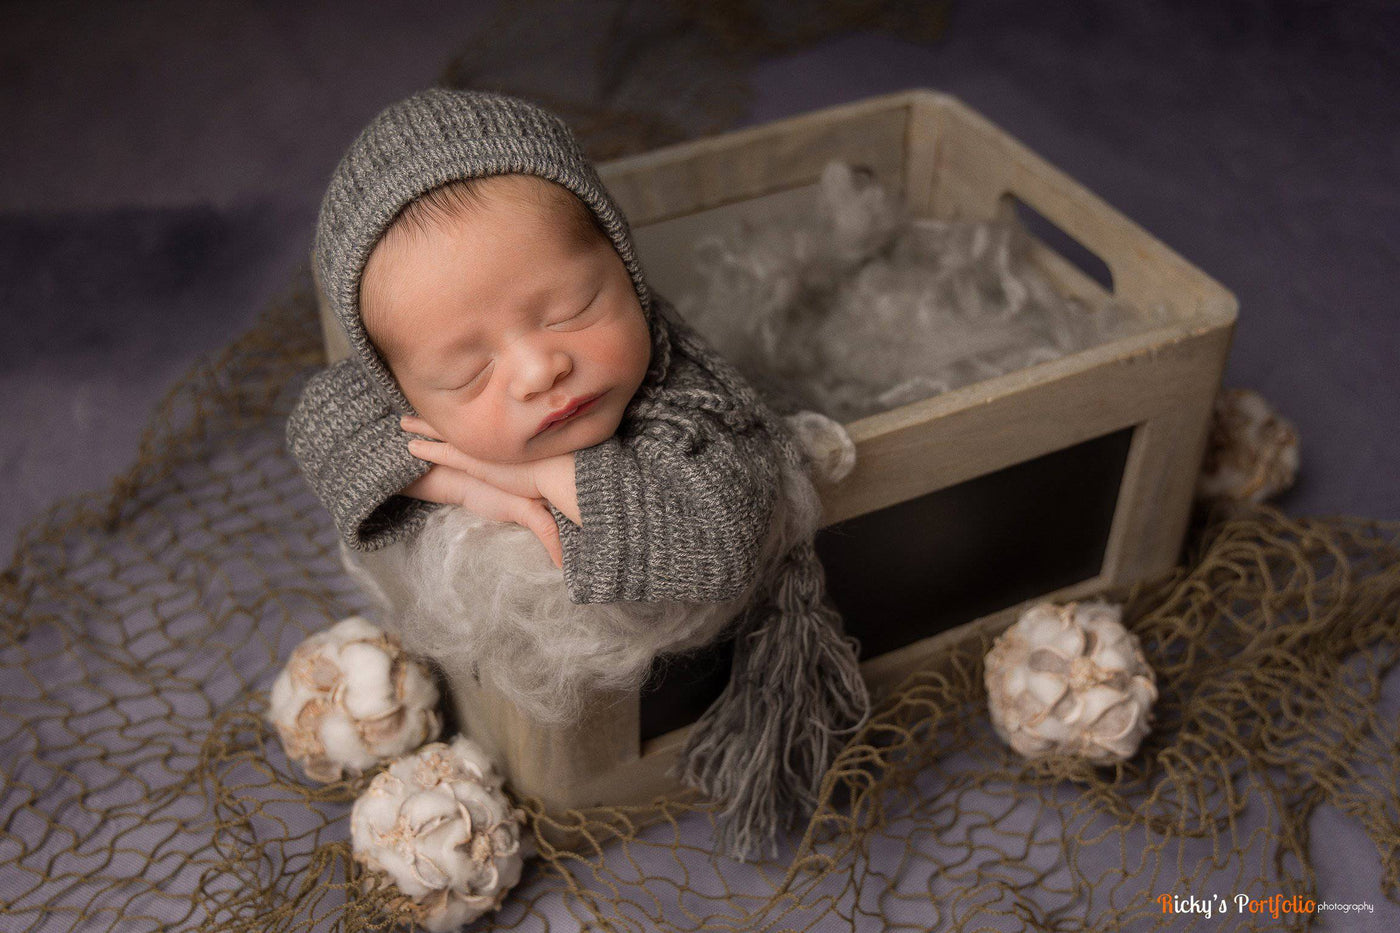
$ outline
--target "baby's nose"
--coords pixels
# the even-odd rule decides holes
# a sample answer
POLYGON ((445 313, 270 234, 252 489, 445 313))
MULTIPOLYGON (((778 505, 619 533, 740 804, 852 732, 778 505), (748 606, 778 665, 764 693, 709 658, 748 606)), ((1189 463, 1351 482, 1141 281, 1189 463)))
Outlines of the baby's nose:
POLYGON ((517 395, 523 399, 527 399, 552 388, 572 371, 572 360, 568 354, 557 348, 528 348, 519 357, 515 383, 517 395))

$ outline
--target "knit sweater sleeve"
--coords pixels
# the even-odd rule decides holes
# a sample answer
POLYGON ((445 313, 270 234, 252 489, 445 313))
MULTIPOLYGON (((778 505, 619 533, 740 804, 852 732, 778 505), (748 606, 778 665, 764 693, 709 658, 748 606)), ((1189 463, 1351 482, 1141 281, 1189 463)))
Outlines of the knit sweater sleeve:
POLYGON ((602 443, 575 453, 575 475, 581 526, 555 511, 563 545, 565 577, 572 601, 579 603, 646 600, 721 601, 735 598, 746 589, 756 571, 777 495, 781 452, 761 405, 730 370, 690 334, 680 335, 665 384, 635 399, 618 433, 602 443))
POLYGON ((287 422, 287 447, 348 545, 357 550, 375 550, 400 539, 416 530, 433 505, 397 493, 427 471, 429 464, 411 455, 407 448, 408 437, 399 425, 399 414, 376 393, 353 360, 344 360, 317 373, 307 383, 287 422))

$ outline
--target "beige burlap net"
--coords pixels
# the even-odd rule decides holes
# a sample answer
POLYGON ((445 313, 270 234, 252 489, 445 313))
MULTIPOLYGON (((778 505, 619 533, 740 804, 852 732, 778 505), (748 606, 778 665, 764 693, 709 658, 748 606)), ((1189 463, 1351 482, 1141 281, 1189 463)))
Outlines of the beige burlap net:
MULTIPOLYGON (((1009 754, 987 727, 981 680, 982 643, 966 643, 895 691, 826 777, 820 810, 777 860, 749 866, 723 861, 709 849, 711 809, 694 799, 546 817, 534 801, 521 800, 540 851, 514 895, 482 927, 611 929, 1175 929, 1224 922, 1161 913, 1160 895, 1316 895, 1308 819, 1324 804, 1357 822, 1375 844, 1377 883, 1393 899, 1400 879, 1400 744, 1384 678, 1400 649, 1400 526, 1344 519, 1298 519, 1262 508, 1201 522, 1188 564, 1170 577, 1117 594, 1161 681, 1157 726, 1136 759, 1114 770, 1055 760, 1030 765, 1009 754), (568 849, 550 844, 560 826, 577 831, 568 849)), ((360 782, 315 786, 290 765, 263 718, 266 690, 295 642, 365 604, 340 570, 333 529, 282 447, 282 419, 321 352, 313 302, 304 289, 265 313, 253 330, 177 386, 153 419, 136 466, 108 491, 64 502, 28 530, 3 577, 3 640, 0 644, 0 917, 4 930, 364 930, 390 925, 394 903, 379 887, 365 893, 350 854, 346 815, 360 782)), ((1223 928, 1306 928, 1314 916, 1230 916, 1223 928)))

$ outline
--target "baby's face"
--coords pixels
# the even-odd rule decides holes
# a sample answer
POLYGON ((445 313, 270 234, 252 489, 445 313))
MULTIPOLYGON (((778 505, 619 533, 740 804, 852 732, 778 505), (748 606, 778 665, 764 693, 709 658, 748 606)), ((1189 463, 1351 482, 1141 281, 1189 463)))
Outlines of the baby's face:
POLYGON ((377 244, 365 269, 362 291, 367 326, 412 406, 449 444, 475 457, 496 462, 532 461, 592 446, 611 436, 648 369, 652 341, 628 272, 610 243, 600 236, 585 245, 570 227, 565 206, 535 197, 502 196, 495 186, 552 184, 526 175, 491 179, 485 204, 377 244))

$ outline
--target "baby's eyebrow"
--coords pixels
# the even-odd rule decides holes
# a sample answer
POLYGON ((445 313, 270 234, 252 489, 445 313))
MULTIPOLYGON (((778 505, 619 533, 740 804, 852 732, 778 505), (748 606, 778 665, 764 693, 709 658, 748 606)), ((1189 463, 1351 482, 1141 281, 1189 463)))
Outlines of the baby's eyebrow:
POLYGON ((458 318, 448 332, 449 339, 444 341, 442 333, 429 331, 420 335, 423 339, 427 340, 434 349, 433 357, 455 358, 458 354, 480 349, 485 341, 486 330, 481 320, 488 312, 475 309, 464 309, 458 313, 458 318))
MULTIPOLYGON (((483 342, 480 328, 473 327, 464 331, 454 339, 446 343, 436 343, 438 350, 438 355, 442 357, 454 357, 463 352, 469 352, 479 348, 483 342)), ((428 337, 432 339, 433 334, 428 337)))
POLYGON ((418 333, 413 335, 409 344, 400 348, 398 355, 404 368, 416 379, 425 383, 454 378, 465 370, 475 365, 480 356, 479 332, 473 331, 445 344, 429 333, 418 333))

